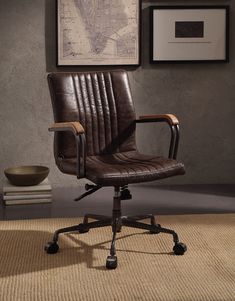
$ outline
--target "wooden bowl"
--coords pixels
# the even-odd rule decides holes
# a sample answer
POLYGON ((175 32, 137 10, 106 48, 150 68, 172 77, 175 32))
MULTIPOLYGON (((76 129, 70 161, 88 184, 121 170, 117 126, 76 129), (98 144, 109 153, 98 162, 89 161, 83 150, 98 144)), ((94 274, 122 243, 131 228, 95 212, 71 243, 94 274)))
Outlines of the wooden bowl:
POLYGON ((14 167, 4 170, 5 175, 11 183, 12 184, 18 186, 31 186, 36 185, 40 183, 48 176, 49 172, 49 168, 44 166, 17 166, 19 167, 14 167))

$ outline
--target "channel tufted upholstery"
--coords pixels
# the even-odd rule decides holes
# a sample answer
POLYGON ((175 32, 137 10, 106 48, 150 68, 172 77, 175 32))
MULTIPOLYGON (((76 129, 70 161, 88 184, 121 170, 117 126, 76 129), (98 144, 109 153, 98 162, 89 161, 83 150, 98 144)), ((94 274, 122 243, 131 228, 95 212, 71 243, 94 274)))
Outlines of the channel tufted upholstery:
MULTIPOLYGON (((110 72, 68 73, 52 73, 48 75, 48 79, 52 100, 55 122, 60 122, 79 121, 85 130, 87 147, 86 172, 86 178, 101 186, 121 186, 132 183, 151 181, 176 175, 184 174, 184 168, 183 164, 171 159, 160 157, 144 155, 139 153, 136 148, 135 138, 136 118, 127 76, 126 71, 114 71, 110 72)), ((76 175, 76 146, 73 134, 68 132, 64 133, 56 132, 54 142, 54 151, 56 163, 62 172, 76 175)))

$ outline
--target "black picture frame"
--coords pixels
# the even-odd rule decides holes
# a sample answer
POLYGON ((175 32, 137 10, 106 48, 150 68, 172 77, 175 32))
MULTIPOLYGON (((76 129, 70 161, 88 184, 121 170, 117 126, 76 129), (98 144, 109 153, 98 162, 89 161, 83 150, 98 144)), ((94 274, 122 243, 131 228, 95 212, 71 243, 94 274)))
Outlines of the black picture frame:
MULTIPOLYGON (((86 64, 87 63, 80 64, 77 62, 71 63, 61 62, 60 57, 60 26, 59 28, 60 20, 60 11, 59 6, 63 0, 56 0, 56 66, 59 67, 97 67, 101 66, 112 67, 136 67, 140 66, 141 62, 141 20, 142 16, 141 7, 141 2, 140 0, 134 0, 135 2, 136 1, 136 8, 138 8, 136 15, 137 23, 138 21, 136 32, 136 36, 138 40, 136 44, 137 49, 136 50, 136 62, 132 63, 127 63, 127 62, 123 60, 123 62, 119 63, 99 63, 98 59, 97 62, 91 63, 90 62, 86 64)), ((131 2, 129 3, 133 3, 133 0, 128 0, 131 2)))
POLYGON ((188 62, 192 63, 205 62, 218 62, 225 63, 229 62, 229 5, 203 6, 193 5, 195 6, 150 6, 150 64, 167 63, 171 62, 176 63, 188 62), (219 30, 217 32, 212 26, 213 20, 216 16, 216 25, 219 30), (218 44, 220 40, 222 40, 221 44, 218 44))

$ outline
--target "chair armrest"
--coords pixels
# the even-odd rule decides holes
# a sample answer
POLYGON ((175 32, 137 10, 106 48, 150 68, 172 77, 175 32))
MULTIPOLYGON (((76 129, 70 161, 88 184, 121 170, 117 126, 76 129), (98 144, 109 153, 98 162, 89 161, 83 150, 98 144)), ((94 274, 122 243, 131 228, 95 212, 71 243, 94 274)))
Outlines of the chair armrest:
POLYGON ((58 132, 65 131, 69 131, 73 133, 75 138, 77 150, 77 178, 84 178, 85 176, 86 153, 86 146, 85 131, 82 125, 78 121, 74 121, 72 122, 64 122, 54 123, 49 129, 49 131, 58 132))
POLYGON ((85 133, 83 126, 77 121, 73 121, 75 122, 64 122, 54 123, 49 129, 49 131, 72 131, 74 135, 82 134, 85 133))
POLYGON ((179 123, 179 121, 175 115, 171 114, 159 114, 155 115, 147 115, 139 116, 139 119, 135 120, 138 122, 163 122, 165 121, 171 125, 178 125, 179 123))
POLYGON ((170 127, 171 131, 171 138, 168 157, 172 159, 176 159, 177 155, 179 140, 179 121, 175 115, 171 114, 158 114, 156 115, 145 115, 139 116, 139 118, 134 122, 139 123, 159 122, 167 122, 170 127))

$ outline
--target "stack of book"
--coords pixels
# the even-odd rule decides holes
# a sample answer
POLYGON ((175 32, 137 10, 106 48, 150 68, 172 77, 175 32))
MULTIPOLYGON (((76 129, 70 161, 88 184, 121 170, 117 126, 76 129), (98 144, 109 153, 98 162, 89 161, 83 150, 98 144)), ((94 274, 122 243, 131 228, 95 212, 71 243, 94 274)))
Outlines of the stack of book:
POLYGON ((3 199, 5 206, 14 205, 37 204, 46 203, 51 203, 52 201, 52 188, 49 182, 48 178, 47 177, 44 181, 37 185, 33 186, 15 186, 6 180, 5 181, 3 187, 3 199))

